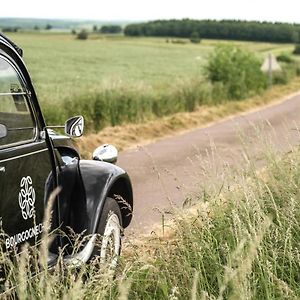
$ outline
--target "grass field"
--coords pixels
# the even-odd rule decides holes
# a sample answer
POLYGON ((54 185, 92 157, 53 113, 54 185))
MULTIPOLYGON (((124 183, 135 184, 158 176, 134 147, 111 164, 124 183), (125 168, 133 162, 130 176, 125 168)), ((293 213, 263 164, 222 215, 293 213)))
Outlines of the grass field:
POLYGON ((111 87, 120 84, 128 84, 138 87, 147 87, 164 88, 173 84, 176 79, 193 78, 201 74, 201 65, 210 51, 212 47, 202 47, 190 45, 181 45, 167 44, 164 39, 139 39, 118 37, 114 38, 105 37, 86 41, 80 41, 69 35, 33 34, 17 34, 11 36, 25 51, 24 58, 32 75, 37 89, 42 101, 60 101, 69 96, 91 91, 100 91, 104 88, 111 87), (201 57, 200 61, 195 58, 201 57))
MULTIPOLYGON (((168 44, 165 38, 130 38, 119 36, 114 37, 94 35, 87 41, 76 40, 74 36, 62 34, 16 33, 8 36, 24 49, 24 58, 32 77, 41 104, 49 123, 61 123, 72 114, 82 113, 86 118, 88 127, 97 130, 106 126, 127 123, 135 123, 183 111, 192 111, 196 105, 208 102, 207 87, 203 80, 203 67, 206 63, 209 55, 218 44, 229 44, 225 41, 203 40, 200 45, 191 44, 186 40, 182 40, 185 44, 172 43, 170 39, 168 44), (134 110, 131 114, 127 113, 130 109, 134 110)), ((292 51, 293 45, 246 42, 230 42, 230 43, 257 53, 262 60, 270 51, 276 54, 292 51)))
MULTIPOLYGON (((13 34, 9 36, 25 50, 24 58, 32 75, 42 101, 47 100, 60 100, 72 94, 81 93, 90 90, 99 90, 104 87, 111 86, 119 82, 130 83, 138 86, 142 84, 156 88, 164 88, 173 85, 175 80, 184 80, 197 77, 202 75, 202 67, 205 63, 208 55, 217 44, 228 42, 205 40, 199 45, 188 43, 183 45, 179 44, 166 43, 166 39, 160 38, 97 37, 86 41, 79 41, 69 35, 47 34, 21 34, 13 34), (51 94, 56 99, 49 98, 51 94)), ((262 56, 270 51, 277 53, 292 51, 293 45, 244 42, 234 42, 234 44, 256 52, 262 56)))

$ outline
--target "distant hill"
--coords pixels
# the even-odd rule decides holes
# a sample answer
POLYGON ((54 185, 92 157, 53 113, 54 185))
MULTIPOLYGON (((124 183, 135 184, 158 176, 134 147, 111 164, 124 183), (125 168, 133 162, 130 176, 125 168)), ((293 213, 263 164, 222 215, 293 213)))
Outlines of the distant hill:
POLYGON ((130 23, 129 21, 124 21, 116 20, 118 21, 84 20, 78 20, 56 19, 45 19, 23 18, 0 18, 0 29, 7 28, 19 28, 25 30, 29 30, 33 29, 37 27, 42 29, 49 25, 54 29, 64 30, 78 28, 91 27, 95 25, 99 27, 103 25, 118 25, 123 27, 130 23))

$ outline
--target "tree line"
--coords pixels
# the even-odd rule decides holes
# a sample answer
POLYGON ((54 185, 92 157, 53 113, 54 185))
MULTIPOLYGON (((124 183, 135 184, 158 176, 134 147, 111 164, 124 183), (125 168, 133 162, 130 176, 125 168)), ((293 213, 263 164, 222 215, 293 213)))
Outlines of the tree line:
POLYGON ((298 43, 300 34, 300 24, 278 23, 251 21, 229 20, 215 21, 217 20, 199 20, 184 19, 180 20, 159 20, 142 23, 132 24, 127 25, 124 30, 124 34, 128 36, 146 36, 169 37, 189 38, 196 33, 202 38, 213 39, 257 41, 267 42, 290 43, 298 43))
MULTIPOLYGON (((95 24, 93 27, 93 32, 98 33, 98 32, 104 34, 117 34, 122 33, 122 27, 118 25, 105 25, 98 28, 97 24, 96 26, 95 24)), ((3 32, 17 32, 21 30, 26 29, 28 30, 28 28, 23 28, 19 26, 6 26, 2 28, 0 28, 0 30, 3 32)), ((41 30, 51 30, 52 28, 56 28, 49 24, 47 24, 43 27, 36 25, 35 25, 30 29, 32 29, 36 31, 43 29, 41 30)), ((74 34, 76 34, 76 29, 73 28, 71 32, 74 34)))

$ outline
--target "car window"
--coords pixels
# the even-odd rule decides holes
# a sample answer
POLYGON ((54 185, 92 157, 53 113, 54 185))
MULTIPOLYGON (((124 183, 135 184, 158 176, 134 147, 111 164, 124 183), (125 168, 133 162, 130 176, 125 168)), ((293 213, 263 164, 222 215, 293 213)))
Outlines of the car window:
POLYGON ((2 134, 0 137, 0 147, 2 147, 17 143, 27 142, 33 139, 35 134, 35 127, 31 112, 28 105, 26 90, 23 85, 17 72, 10 62, 0 55, 0 124, 6 134, 2 134))

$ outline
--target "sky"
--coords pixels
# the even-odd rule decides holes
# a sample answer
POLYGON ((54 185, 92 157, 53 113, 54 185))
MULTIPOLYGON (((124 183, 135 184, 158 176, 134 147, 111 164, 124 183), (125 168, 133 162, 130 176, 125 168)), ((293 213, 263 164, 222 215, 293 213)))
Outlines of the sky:
POLYGON ((277 21, 293 23, 300 23, 300 0, 287 0, 283 1, 275 0, 191 0, 88 0, 29 0, 16 0, 12 1, 3 0, 1 4, 0 17, 44 18, 57 19, 111 20, 128 20, 132 21, 175 18, 178 19, 184 18, 205 19, 237 19, 248 20, 271 21, 277 21))

